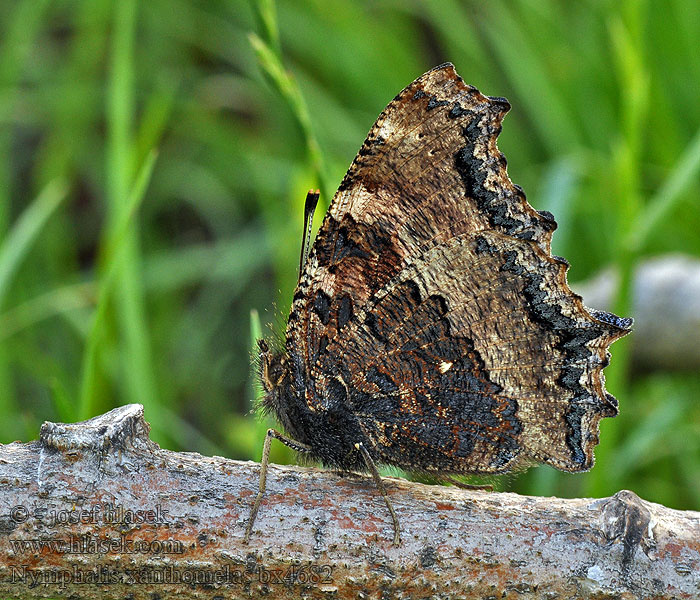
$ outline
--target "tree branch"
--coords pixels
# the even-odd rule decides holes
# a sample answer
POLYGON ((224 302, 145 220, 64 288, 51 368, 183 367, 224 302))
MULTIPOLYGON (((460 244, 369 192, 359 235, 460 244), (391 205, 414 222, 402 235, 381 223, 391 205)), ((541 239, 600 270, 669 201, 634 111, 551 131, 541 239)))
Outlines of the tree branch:
POLYGON ((44 423, 39 442, 0 445, 0 595, 16 597, 144 598, 167 597, 192 598, 329 598, 421 597, 565 598, 697 598, 700 590, 700 513, 677 511, 641 500, 628 490, 602 500, 542 498, 433 486, 386 478, 386 486, 402 526, 402 545, 392 547, 392 524, 384 502, 369 478, 296 467, 270 467, 267 492, 248 546, 242 544, 243 532, 257 488, 259 467, 252 463, 163 450, 150 440, 141 405, 128 405, 86 422, 68 425, 44 423))

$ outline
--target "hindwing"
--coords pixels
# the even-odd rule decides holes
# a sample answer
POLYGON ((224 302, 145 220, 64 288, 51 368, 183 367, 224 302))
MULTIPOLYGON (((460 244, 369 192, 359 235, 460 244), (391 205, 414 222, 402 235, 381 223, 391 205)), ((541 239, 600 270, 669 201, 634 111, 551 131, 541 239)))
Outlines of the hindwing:
POLYGON ((556 224, 551 214, 534 210, 527 202, 521 189, 510 181, 496 140, 509 105, 504 98, 489 98, 464 83, 449 63, 429 71, 398 94, 380 115, 334 197, 320 229, 296 291, 286 335, 287 351, 298 391, 311 411, 328 411, 330 404, 342 401, 350 408, 379 461, 409 468, 459 473, 500 472, 534 459, 571 472, 591 468, 600 418, 617 414, 617 401, 605 391, 603 369, 609 360, 608 345, 629 331, 631 320, 586 308, 566 284, 567 261, 551 255, 550 240, 556 224))

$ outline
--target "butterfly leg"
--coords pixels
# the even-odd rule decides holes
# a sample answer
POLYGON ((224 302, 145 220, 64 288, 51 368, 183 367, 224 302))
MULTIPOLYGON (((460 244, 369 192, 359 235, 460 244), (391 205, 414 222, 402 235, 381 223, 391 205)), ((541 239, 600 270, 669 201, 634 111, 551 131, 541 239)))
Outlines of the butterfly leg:
POLYGON ((308 446, 285 436, 279 432, 273 429, 268 429, 266 435, 264 443, 261 464, 259 483, 259 490, 253 505, 244 536, 244 544, 248 543, 257 514, 266 488, 266 479, 269 460, 270 445, 272 438, 276 438, 284 444, 296 451, 309 453, 310 449, 308 446))
POLYGON ((394 538, 393 542, 394 546, 400 546, 400 529, 398 519, 393 507, 390 501, 384 485, 376 466, 369 453, 361 442, 355 444, 355 448, 361 453, 366 464, 372 476, 375 483, 383 497, 391 515, 393 521, 394 531, 394 538))

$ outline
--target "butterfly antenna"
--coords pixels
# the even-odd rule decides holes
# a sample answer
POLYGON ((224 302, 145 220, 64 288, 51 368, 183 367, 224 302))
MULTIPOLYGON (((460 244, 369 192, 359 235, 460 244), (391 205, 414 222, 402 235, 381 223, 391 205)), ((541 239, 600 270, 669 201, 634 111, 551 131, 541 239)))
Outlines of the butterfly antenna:
POLYGON ((309 190, 306 196, 304 214, 304 227, 300 261, 299 276, 301 276, 304 266, 306 263, 310 252, 313 217, 314 212, 319 199, 320 194, 320 190, 309 190))

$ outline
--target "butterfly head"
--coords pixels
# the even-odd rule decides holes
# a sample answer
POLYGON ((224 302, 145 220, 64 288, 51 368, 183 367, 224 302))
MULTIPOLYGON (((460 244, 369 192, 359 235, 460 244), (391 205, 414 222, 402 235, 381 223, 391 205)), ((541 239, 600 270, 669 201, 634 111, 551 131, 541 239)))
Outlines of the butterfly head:
POLYGON ((299 442, 306 443, 308 438, 298 421, 298 416, 304 409, 303 399, 295 392, 290 371, 290 361, 288 353, 272 350, 265 340, 258 340, 258 367, 259 377, 264 393, 261 403, 261 408, 264 414, 270 414, 274 415, 288 434, 299 442))
POLYGON ((283 353, 276 353, 271 350, 268 344, 263 338, 258 341, 258 352, 259 376, 266 398, 268 397, 281 387, 285 374, 285 358, 283 353))

